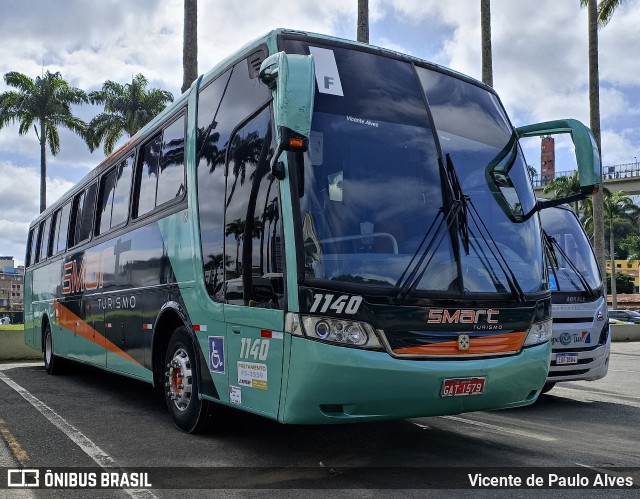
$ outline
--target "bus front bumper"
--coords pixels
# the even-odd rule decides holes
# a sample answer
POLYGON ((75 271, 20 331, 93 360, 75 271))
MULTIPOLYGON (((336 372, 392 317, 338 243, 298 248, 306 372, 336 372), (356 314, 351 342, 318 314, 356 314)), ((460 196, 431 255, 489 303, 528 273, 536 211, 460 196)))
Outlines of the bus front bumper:
POLYGON ((598 346, 590 350, 573 350, 569 349, 553 351, 551 364, 547 382, 574 381, 579 380, 591 381, 603 378, 608 372, 610 353, 610 336, 606 343, 598 346), (576 363, 560 365, 557 364, 557 358, 558 354, 573 354, 576 358, 576 363))
POLYGON ((278 418, 281 422, 303 424, 339 423, 396 419, 453 414, 474 411, 514 407, 531 404, 536 400, 546 380, 551 352, 551 342, 524 349, 516 355, 504 357, 457 360, 426 359, 422 360, 395 359, 385 352, 376 352, 330 345, 293 336, 287 386, 284 391, 278 418), (444 379, 482 377, 486 379, 483 393, 475 395, 440 397, 444 379))

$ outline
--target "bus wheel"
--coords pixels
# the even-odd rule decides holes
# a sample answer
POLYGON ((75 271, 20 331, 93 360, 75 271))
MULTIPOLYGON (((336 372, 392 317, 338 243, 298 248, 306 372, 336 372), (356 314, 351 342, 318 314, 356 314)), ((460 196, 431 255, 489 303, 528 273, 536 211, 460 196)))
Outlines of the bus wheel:
POLYGON ((554 382, 548 382, 547 384, 546 382, 542 389, 541 394, 544 394, 548 392, 554 387, 556 383, 554 382))
POLYGON ((185 327, 179 327, 174 332, 170 339, 165 358, 165 366, 164 381, 166 402, 176 427, 188 433, 196 433, 205 429, 212 420, 216 409, 213 404, 208 401, 200 399, 198 381, 196 370, 196 356, 191 338, 185 327))
POLYGON ((44 361, 45 367, 46 372, 51 375, 60 374, 62 371, 62 359, 57 356, 53 354, 53 342, 51 328, 48 324, 45 331, 43 354, 44 361))

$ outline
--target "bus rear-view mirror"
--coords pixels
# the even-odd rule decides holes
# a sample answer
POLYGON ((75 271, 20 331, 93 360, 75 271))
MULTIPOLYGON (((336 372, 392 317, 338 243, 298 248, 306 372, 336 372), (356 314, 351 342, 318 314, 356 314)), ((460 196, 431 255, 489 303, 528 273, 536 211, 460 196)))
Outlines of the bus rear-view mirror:
POLYGON ((308 149, 315 92, 315 77, 313 60, 312 56, 292 54, 280 52, 272 55, 263 61, 259 74, 259 79, 273 91, 273 100, 274 117, 277 133, 277 147, 271 163, 272 174, 279 179, 284 178, 284 171, 278 163, 279 157, 284 150, 302 154, 308 149))
POLYGON ((563 119, 524 126, 516 129, 519 138, 569 133, 575 146, 576 160, 578 167, 581 195, 592 195, 599 190, 601 183, 601 160, 597 145, 590 129, 578 120, 570 119, 563 119))

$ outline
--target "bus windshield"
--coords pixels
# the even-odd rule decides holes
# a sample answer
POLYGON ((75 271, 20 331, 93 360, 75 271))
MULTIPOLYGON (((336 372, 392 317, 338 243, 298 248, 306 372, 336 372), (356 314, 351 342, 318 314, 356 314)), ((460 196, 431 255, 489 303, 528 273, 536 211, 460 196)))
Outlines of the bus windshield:
POLYGON ((570 208, 561 206, 542 210, 540 214, 543 229, 550 241, 548 248, 552 252, 550 266, 550 277, 552 290, 564 292, 582 292, 586 291, 581 278, 594 290, 602 286, 602 279, 590 244, 576 216, 570 208))
POLYGON ((412 291, 419 295, 459 293, 512 293, 510 274, 525 293, 545 291, 538 222, 534 217, 524 222, 521 216, 533 207, 534 199, 524 163, 512 129, 496 97, 478 86, 404 61, 370 53, 336 47, 309 46, 291 40, 287 48, 298 53, 313 53, 316 64, 317 88, 309 149, 305 159, 304 190, 300 199, 305 277, 348 283, 398 288, 414 268, 412 291), (460 220, 449 219, 451 191, 445 176, 445 164, 450 164, 457 173, 464 194, 470 201, 463 231, 459 229, 460 220))

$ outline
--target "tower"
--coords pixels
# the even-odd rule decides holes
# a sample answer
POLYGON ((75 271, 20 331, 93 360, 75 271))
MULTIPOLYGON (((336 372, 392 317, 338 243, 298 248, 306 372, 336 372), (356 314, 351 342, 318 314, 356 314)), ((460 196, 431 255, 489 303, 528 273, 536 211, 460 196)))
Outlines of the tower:
POLYGON ((546 136, 541 139, 541 185, 544 186, 554 179, 555 175, 555 148, 554 137, 546 136))

